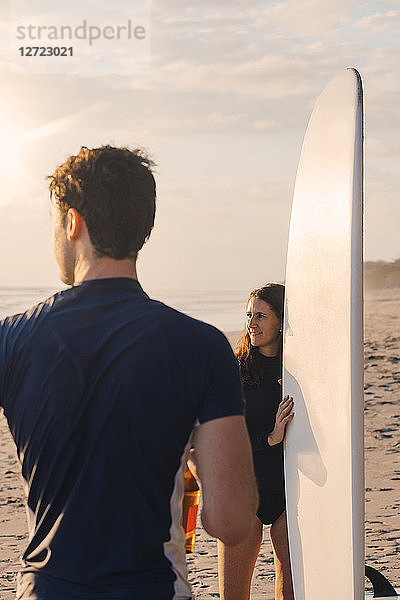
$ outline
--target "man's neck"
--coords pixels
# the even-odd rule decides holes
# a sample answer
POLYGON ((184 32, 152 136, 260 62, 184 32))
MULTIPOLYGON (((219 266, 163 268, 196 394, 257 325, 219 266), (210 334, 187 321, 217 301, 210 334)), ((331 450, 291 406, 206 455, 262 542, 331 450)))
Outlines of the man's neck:
POLYGON ((131 259, 116 260, 108 257, 104 257, 89 262, 83 261, 76 265, 74 273, 74 286, 88 280, 112 278, 129 278, 137 280, 136 261, 131 259))

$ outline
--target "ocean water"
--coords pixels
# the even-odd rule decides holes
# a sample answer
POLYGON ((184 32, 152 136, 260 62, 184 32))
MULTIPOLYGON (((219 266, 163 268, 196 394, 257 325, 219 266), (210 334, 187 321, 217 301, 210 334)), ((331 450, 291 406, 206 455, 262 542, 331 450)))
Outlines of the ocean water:
MULTIPOLYGON (((195 318, 208 322, 226 332, 239 331, 244 327, 245 308, 248 295, 248 291, 242 290, 204 291, 162 289, 146 290, 150 297, 161 301, 195 318)), ((58 289, 42 287, 32 288, 0 287, 0 318, 24 311, 44 299, 52 295, 58 289)))
POLYGON ((250 290, 195 291, 169 290, 149 290, 149 295, 195 318, 202 320, 215 326, 225 332, 239 331, 244 327, 246 304, 250 290))

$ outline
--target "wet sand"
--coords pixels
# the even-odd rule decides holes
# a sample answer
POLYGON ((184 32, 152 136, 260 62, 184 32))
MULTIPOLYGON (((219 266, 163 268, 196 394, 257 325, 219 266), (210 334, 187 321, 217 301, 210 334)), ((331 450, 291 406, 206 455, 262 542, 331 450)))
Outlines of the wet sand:
MULTIPOLYGON (((366 563, 382 572, 396 587, 400 587, 400 391, 400 290, 383 290, 367 297, 365 316, 365 442, 366 476, 366 563)), ((26 523, 22 487, 14 448, 4 417, 0 417, 0 600, 13 600, 15 590, 15 575, 19 567, 19 558, 26 542, 26 523)), ((195 553, 187 558, 195 599, 218 598, 217 563, 216 541, 209 538, 199 524, 195 553)), ((274 574, 272 553, 266 526, 261 552, 257 563, 253 583, 252 600, 272 599, 274 574)), ((229 339, 234 342, 238 335, 231 332, 229 339)))

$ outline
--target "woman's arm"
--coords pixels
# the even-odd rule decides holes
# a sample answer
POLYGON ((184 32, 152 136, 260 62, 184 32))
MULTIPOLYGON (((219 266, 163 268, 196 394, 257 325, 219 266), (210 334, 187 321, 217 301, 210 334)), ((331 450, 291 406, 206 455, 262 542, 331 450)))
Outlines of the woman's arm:
POLYGON ((249 431, 249 435, 252 448, 252 451, 255 452, 263 450, 267 447, 269 447, 268 438, 271 432, 263 431, 264 432, 260 432, 252 434, 249 431))

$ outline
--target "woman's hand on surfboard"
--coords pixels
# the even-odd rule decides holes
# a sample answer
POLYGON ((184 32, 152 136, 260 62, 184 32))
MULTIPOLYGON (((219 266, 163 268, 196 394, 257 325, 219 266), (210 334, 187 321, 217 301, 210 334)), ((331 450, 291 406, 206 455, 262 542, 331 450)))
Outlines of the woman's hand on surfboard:
POLYGON ((278 410, 276 416, 275 426, 272 432, 268 436, 268 445, 273 446, 282 442, 284 438, 287 424, 290 423, 294 416, 294 413, 292 412, 294 405, 293 398, 285 395, 285 397, 278 406, 278 410))

